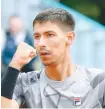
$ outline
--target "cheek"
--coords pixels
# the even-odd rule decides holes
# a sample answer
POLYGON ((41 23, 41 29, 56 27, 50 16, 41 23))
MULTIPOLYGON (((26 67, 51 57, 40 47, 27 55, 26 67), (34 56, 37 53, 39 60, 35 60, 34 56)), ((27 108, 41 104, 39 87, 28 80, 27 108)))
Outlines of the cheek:
POLYGON ((34 38, 34 45, 37 45, 38 41, 39 40, 35 40, 34 38))
POLYGON ((38 41, 34 41, 34 46, 37 51, 38 49, 38 41))
POLYGON ((56 39, 54 40, 49 42, 49 45, 57 49, 60 47, 60 40, 56 39))
POLYGON ((60 48, 60 44, 58 43, 56 43, 55 46, 55 48, 59 49, 60 48))
POLYGON ((62 40, 58 40, 54 41, 53 46, 51 46, 55 48, 55 52, 61 53, 63 51, 65 46, 64 46, 65 44, 64 40, 60 39, 62 40))

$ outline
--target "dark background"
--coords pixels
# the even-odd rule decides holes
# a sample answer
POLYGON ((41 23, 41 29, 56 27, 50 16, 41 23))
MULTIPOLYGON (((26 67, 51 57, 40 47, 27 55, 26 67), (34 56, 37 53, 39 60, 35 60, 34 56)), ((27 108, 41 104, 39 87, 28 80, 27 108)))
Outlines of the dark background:
POLYGON ((69 7, 70 7, 83 14, 97 21, 103 25, 105 25, 105 0, 60 0, 60 2, 64 4, 69 7))

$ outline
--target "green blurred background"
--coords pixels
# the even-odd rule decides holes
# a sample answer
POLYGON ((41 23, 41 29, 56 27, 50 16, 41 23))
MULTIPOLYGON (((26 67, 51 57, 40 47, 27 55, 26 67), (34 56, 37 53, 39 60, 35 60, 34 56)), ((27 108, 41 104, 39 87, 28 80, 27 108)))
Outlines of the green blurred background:
POLYGON ((95 20, 104 25, 105 25, 105 0, 60 0, 60 2, 64 4, 69 7, 70 7, 83 14, 93 19, 94 20, 95 20))

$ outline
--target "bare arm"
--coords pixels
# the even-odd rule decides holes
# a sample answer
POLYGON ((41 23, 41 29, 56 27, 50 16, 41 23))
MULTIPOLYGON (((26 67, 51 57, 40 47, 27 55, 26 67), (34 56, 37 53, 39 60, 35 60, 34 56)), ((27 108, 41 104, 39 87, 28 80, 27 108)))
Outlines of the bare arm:
POLYGON ((11 99, 13 100, 3 97, 2 95, 1 98, 1 107, 4 108, 19 108, 19 106, 18 104, 15 100, 11 99))

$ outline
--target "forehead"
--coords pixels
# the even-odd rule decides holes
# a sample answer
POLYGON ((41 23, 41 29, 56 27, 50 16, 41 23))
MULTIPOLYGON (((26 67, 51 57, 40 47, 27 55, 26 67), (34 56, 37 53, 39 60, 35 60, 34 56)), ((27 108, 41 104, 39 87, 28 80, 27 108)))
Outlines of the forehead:
POLYGON ((42 33, 50 30, 55 32, 62 31, 60 27, 61 24, 59 22, 55 22, 47 21, 48 22, 39 23, 41 22, 36 22, 33 29, 34 29, 34 33, 38 32, 36 33, 42 33))

